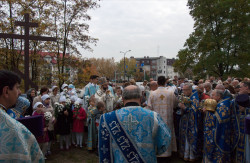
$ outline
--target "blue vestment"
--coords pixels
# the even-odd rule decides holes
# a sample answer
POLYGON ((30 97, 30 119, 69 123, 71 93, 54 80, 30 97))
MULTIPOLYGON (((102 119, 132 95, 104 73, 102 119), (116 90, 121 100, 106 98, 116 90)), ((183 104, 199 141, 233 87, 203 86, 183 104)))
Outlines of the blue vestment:
POLYGON ((111 92, 114 97, 115 95, 115 94, 112 87, 109 85, 108 88, 111 92))
MULTIPOLYGON (((199 107, 199 99, 198 94, 196 90, 193 90, 191 96, 190 95, 191 104, 185 104, 186 108, 180 120, 179 133, 179 143, 180 149, 179 147, 181 157, 184 157, 186 141, 186 139, 194 155, 195 158, 198 153, 198 148, 197 150, 198 142, 198 117, 200 117, 199 114, 200 112, 198 111, 199 107)), ((193 159, 191 158, 186 158, 189 159, 193 159)))
POLYGON ((33 134, 24 126, 19 122, 16 120, 12 118, 5 112, 1 106, 0 107, 0 162, 19 162, 32 163, 34 162, 39 163, 43 163, 44 161, 44 157, 42 152, 33 134))
POLYGON ((145 109, 139 106, 130 106, 111 112, 107 113, 101 116, 99 130, 99 147, 100 163, 107 162, 123 163, 127 161, 126 157, 133 157, 130 159, 139 160, 144 160, 138 162, 157 163, 156 155, 165 152, 170 143, 171 139, 171 131, 166 125, 161 118, 158 113, 145 109), (131 143, 134 148, 133 150, 130 149, 126 151, 127 147, 131 147, 131 143), (120 131, 124 131, 125 134, 119 135, 120 131), (117 121, 113 121, 112 119, 117 119, 117 121))
POLYGON ((234 138, 234 136, 232 136, 232 132, 234 132, 236 126, 232 123, 236 122, 232 115, 233 112, 230 106, 231 103, 229 98, 225 98, 218 102, 217 106, 216 107, 216 111, 214 112, 207 111, 204 123, 204 150, 203 161, 206 162, 214 162, 212 163, 221 162, 230 162, 231 157, 230 155, 235 146, 236 142, 234 138), (230 130, 233 129, 232 131, 230 130))
POLYGON ((95 95, 96 91, 100 88, 99 87, 98 85, 90 84, 85 86, 85 91, 84 96, 87 97, 85 96, 92 97, 90 96, 95 95))
POLYGON ((236 148, 236 157, 235 159, 237 163, 245 163, 246 161, 246 155, 250 155, 250 153, 247 154, 246 151, 246 142, 245 125, 245 118, 250 115, 250 109, 249 107, 245 108, 245 111, 243 112, 242 113, 239 109, 239 105, 233 99, 233 104, 235 109, 236 109, 238 121, 239 131, 239 137, 238 142, 236 148))
POLYGON ((97 136, 96 125, 95 123, 96 119, 95 115, 96 107, 94 106, 89 106, 87 114, 87 118, 88 130, 88 139, 87 146, 88 150, 92 150, 96 148, 97 142, 97 136))

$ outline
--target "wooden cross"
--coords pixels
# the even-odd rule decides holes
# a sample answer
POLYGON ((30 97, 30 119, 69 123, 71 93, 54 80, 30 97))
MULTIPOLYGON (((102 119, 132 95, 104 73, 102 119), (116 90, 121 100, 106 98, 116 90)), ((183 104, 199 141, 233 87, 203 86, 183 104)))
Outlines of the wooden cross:
POLYGON ((9 34, 0 33, 0 38, 7 38, 20 39, 24 39, 25 41, 24 46, 25 44, 24 52, 25 50, 25 71, 24 75, 21 71, 18 70, 18 72, 24 80, 25 84, 25 90, 26 92, 29 88, 29 85, 36 86, 36 90, 38 87, 30 80, 29 75, 29 40, 49 41, 56 41, 56 38, 50 37, 35 36, 29 35, 29 28, 32 27, 38 27, 38 23, 33 23, 29 22, 29 15, 27 12, 24 16, 25 18, 25 22, 17 21, 15 21, 15 25, 18 26, 24 26, 25 31, 25 35, 9 34))

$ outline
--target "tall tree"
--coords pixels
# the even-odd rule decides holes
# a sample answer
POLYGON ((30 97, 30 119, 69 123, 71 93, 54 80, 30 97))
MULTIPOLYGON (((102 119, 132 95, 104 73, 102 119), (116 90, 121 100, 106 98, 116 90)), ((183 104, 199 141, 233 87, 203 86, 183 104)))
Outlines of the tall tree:
POLYGON ((78 0, 55 0, 53 5, 57 6, 53 14, 54 20, 55 32, 58 42, 56 43, 57 51, 59 85, 62 85, 65 81, 68 75, 65 71, 65 66, 67 63, 67 53, 70 53, 70 55, 76 55, 81 57, 81 53, 79 51, 77 47, 79 46, 87 50, 91 50, 89 43, 96 43, 98 40, 87 35, 89 25, 85 23, 92 18, 87 14, 87 10, 98 7, 97 0, 84 0, 86 1, 78 0), (62 52, 62 55, 59 53, 62 52))
MULTIPOLYGON (((20 63, 22 60, 22 58, 19 50, 19 53, 14 49, 19 48, 21 44, 22 46, 22 40, 6 39, 0 39, 0 51, 1 55, 3 55, 1 64, 3 68, 13 70, 19 67, 20 63)), ((14 25, 14 21, 19 18, 20 20, 21 15, 17 15, 18 9, 18 0, 4 0, 6 1, 1 0, 0 9, 0 20, 1 18, 0 25, 0 32, 3 33, 15 33, 19 30, 14 25)))
POLYGON ((206 74, 214 75, 221 77, 229 75, 245 76, 249 71, 249 66, 248 66, 250 58, 249 53, 249 44, 250 38, 248 21, 249 23, 249 15, 250 7, 248 4, 248 0, 225 0, 221 1, 213 0, 188 0, 188 5, 190 10, 190 14, 193 18, 195 22, 194 27, 194 31, 187 40, 184 46, 185 48, 179 51, 178 56, 177 63, 174 66, 178 70, 184 72, 187 68, 191 67, 194 73, 199 76, 203 76, 206 74), (177 64, 178 63, 182 63, 183 65, 177 64), (237 73, 241 71, 241 74, 237 73))
POLYGON ((84 86, 89 83, 90 79, 91 74, 92 75, 94 75, 98 74, 97 69, 96 71, 96 66, 93 64, 91 64, 90 60, 82 60, 79 64, 81 65, 79 66, 78 67, 78 72, 77 76, 78 78, 76 82, 74 84, 79 87, 77 88, 82 88, 84 86))
MULTIPOLYGON (((125 58, 125 71, 126 71, 125 74, 128 78, 135 76, 137 69, 136 64, 136 60, 133 58, 125 58)), ((124 77, 124 58, 122 59, 121 59, 117 66, 118 73, 119 71, 124 77)))
MULTIPOLYGON (((31 74, 32 80, 38 83, 43 83, 38 80, 44 80, 40 77, 44 69, 49 70, 48 67, 51 63, 42 62, 41 52, 41 51, 45 51, 53 53, 57 56, 57 67, 56 74, 45 74, 45 76, 52 75, 56 75, 59 80, 59 85, 62 85, 66 81, 69 76, 69 69, 71 68, 72 58, 76 57, 81 59, 82 55, 78 49, 80 47, 86 50, 92 50, 90 44, 95 44, 98 40, 87 35, 89 26, 86 22, 90 20, 90 16, 87 14, 87 10, 94 9, 100 5, 96 4, 99 0, 41 0, 38 1, 34 0, 25 1, 27 0, 0 0, 0 32, 5 33, 12 33, 23 34, 23 28, 14 26, 14 20, 23 20, 23 14, 28 12, 31 16, 31 21, 39 23, 39 28, 34 28, 29 31, 34 35, 43 35, 52 36, 57 38, 57 43, 46 42, 30 41, 31 57, 30 56, 31 74)), ((23 45, 22 40, 4 39, 0 39, 0 57, 2 60, 0 67, 7 69, 23 68, 23 59, 22 55, 23 45)))
POLYGON ((96 68, 96 70, 99 76, 103 76, 111 79, 114 79, 114 75, 116 68, 116 64, 114 58, 109 59, 101 58, 91 58, 90 61, 92 66, 93 64, 96 68))

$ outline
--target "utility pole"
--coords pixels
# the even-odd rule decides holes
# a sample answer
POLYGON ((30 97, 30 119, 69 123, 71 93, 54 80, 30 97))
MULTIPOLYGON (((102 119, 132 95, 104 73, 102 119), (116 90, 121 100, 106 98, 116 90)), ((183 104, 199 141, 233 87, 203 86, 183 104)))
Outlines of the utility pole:
POLYGON ((129 50, 125 52, 120 51, 120 53, 123 53, 124 55, 124 81, 125 79, 125 57, 126 53, 132 51, 130 50, 129 50))

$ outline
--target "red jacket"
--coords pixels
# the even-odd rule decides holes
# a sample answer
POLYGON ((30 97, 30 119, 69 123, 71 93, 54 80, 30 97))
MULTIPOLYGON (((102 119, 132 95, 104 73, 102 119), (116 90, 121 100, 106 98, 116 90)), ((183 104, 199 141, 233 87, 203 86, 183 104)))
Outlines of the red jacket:
POLYGON ((209 99, 211 97, 209 96, 204 93, 203 92, 200 100, 200 101, 203 100, 209 99))
POLYGON ((81 107, 81 109, 80 107, 78 111, 78 109, 74 108, 73 113, 73 128, 72 132, 75 132, 80 133, 84 132, 84 121, 86 118, 86 114, 85 110, 81 107), (78 117, 79 119, 76 118, 78 117))

